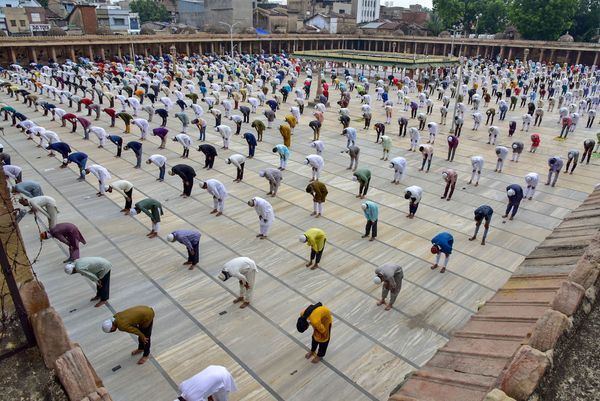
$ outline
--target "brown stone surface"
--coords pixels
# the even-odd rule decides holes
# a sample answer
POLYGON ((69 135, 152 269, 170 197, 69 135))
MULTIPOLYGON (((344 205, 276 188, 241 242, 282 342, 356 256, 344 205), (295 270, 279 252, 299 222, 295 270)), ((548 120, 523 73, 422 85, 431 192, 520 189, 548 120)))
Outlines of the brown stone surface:
MULTIPOLYGON (((100 388, 104 388, 104 384, 102 380, 96 371, 87 357, 88 356, 84 354, 88 363, 88 365, 94 376, 96 387, 100 388)), ((73 346, 75 347, 79 347, 83 349, 78 343, 74 343, 73 346)))
POLYGON ((112 399, 107 389, 103 387, 99 387, 97 390, 97 393, 102 397, 102 401, 112 401, 112 399))
POLYGON ((557 311, 562 313, 568 316, 572 316, 576 311, 581 302, 585 292, 585 289, 579 284, 569 281, 564 281, 552 303, 552 308, 557 311))
POLYGON ((92 392, 86 397, 91 401, 102 401, 102 397, 96 392, 92 392))
POLYGON ((599 272, 597 268, 598 265, 593 263, 588 259, 584 255, 578 262, 576 266, 572 272, 568 276, 570 280, 581 285, 586 289, 590 287, 596 281, 599 272))
MULTIPOLYGON (((93 374, 89 368, 87 360, 80 347, 74 347, 63 354, 56 362, 56 374, 65 389, 71 401, 77 401, 89 396, 90 393, 96 393, 96 387, 93 374)), ((98 401, 100 398, 94 399, 98 401)))
POLYGON ((548 309, 541 318, 537 321, 532 333, 529 343, 530 346, 543 352, 548 350, 553 349, 559 337, 572 326, 572 323, 567 316, 557 311, 550 309, 548 309))
POLYGON ((28 315, 28 317, 43 310, 50 306, 49 299, 42 283, 38 281, 34 280, 26 283, 19 290, 21 296, 28 315))
POLYGON ((503 373, 499 380, 500 388, 508 395, 520 401, 525 400, 533 393, 545 371, 549 364, 549 360, 544 353, 524 344, 517 352, 510 364, 503 373))
POLYGON ((515 401, 514 399, 506 395, 502 390, 498 389, 494 389, 487 394, 483 401, 515 401))
POLYGON ((31 316, 31 322, 36 339, 45 363, 48 368, 54 369, 57 358, 72 347, 62 319, 53 307, 50 307, 31 316))

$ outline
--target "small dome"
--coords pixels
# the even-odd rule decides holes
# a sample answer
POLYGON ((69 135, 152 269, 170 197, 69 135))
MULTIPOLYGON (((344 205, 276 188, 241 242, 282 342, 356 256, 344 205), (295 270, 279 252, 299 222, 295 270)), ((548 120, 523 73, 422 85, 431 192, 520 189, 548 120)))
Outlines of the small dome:
POLYGON ((567 32, 567 33, 559 37, 558 41, 561 42, 574 42, 574 38, 567 32))
POLYGON ((143 35, 154 35, 157 33, 152 28, 146 27, 142 27, 140 31, 140 34, 143 35))
POLYGON ((48 36, 66 36, 67 34, 64 30, 58 27, 54 26, 48 30, 48 36))
POLYGON ((450 32, 445 30, 445 31, 440 32, 438 36, 440 37, 447 38, 445 37, 450 37, 451 35, 451 33, 450 32))
POLYGON ((399 36, 404 36, 405 34, 403 30, 402 29, 398 29, 394 31, 394 35, 399 36))

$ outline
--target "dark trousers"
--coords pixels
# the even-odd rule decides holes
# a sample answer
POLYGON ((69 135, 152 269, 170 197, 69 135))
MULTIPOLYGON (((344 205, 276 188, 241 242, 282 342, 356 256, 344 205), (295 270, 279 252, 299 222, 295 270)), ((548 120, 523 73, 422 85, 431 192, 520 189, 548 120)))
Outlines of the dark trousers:
POLYGON ((189 180, 184 180, 183 183, 183 193, 187 196, 191 196, 191 194, 193 187, 193 179, 189 180))
POLYGON ((415 118, 417 113, 417 109, 411 109, 411 118, 413 119, 415 118))
MULTIPOLYGON (((325 342, 317 342, 312 336, 311 348, 311 352, 317 352, 317 356, 321 358, 325 356, 329 343, 329 340, 325 342)), ((329 333, 331 333, 331 325, 329 328, 329 333)))
POLYGON ((98 296, 101 301, 106 301, 109 299, 110 289, 110 270, 100 281, 101 285, 100 287, 97 286, 96 296, 97 298, 98 296))
POLYGON ((241 163, 239 168, 237 168, 237 172, 236 179, 241 180, 243 179, 244 169, 245 163, 241 163))
POLYGON ((586 164, 589 164, 593 149, 593 147, 588 148, 584 149, 584 151, 582 155, 581 162, 583 163, 587 156, 587 159, 586 164))
POLYGON ((326 239, 322 249, 319 251, 318 252, 311 248, 311 252, 310 259, 311 263, 315 258, 315 263, 319 263, 321 259, 324 249, 326 241, 326 239))
POLYGON ((200 141, 204 141, 205 139, 206 131, 206 127, 201 127, 199 130, 199 139, 200 141))
POLYGON ((494 120, 494 115, 489 114, 491 115, 487 115, 486 124, 487 126, 491 121, 492 125, 494 120))
POLYGON ((188 255, 188 262, 192 263, 192 265, 196 265, 199 261, 199 242, 198 242, 194 244, 193 247, 194 254, 192 255, 188 248, 188 251, 187 249, 188 255))
POLYGON ((521 202, 513 202, 509 201, 505 214, 506 215, 507 215, 512 211, 511 217, 514 217, 516 214, 518 210, 520 203, 521 202))
POLYGON ((249 149, 249 157, 253 157, 255 153, 255 151, 256 145, 248 145, 249 149))
POLYGON ((215 157, 216 156, 206 156, 205 159, 205 163, 204 167, 207 168, 213 168, 215 157))
POLYGON ((412 203, 412 201, 409 205, 409 214, 415 215, 419 205, 418 203, 412 203))
POLYGON ((455 136, 460 137, 463 125, 462 124, 458 125, 458 123, 455 127, 455 136))
POLYGON ((403 124, 399 126, 399 136, 406 136, 407 130, 407 124, 403 124))
POLYGON ((428 157, 424 157, 426 158, 423 158, 421 169, 424 169, 426 162, 427 164, 427 171, 431 170, 430 169, 432 159, 428 157))
POLYGON ((564 133, 565 136, 563 137, 567 138, 569 132, 569 128, 571 128, 567 125, 563 125, 561 130, 560 137, 562 138, 564 133))
POLYGON ((376 238, 377 236, 377 220, 375 221, 368 220, 366 224, 365 231, 365 235, 368 236, 372 231, 372 238, 376 238))
POLYGON ((360 195, 365 196, 367 193, 369 186, 369 182, 366 182, 360 181, 359 194, 360 195))
POLYGON ((117 151, 116 155, 117 157, 121 157, 122 149, 122 145, 117 145, 117 151))
POLYGON ((143 350, 143 355, 144 357, 148 357, 150 353, 151 341, 151 337, 153 322, 151 322, 149 326, 146 328, 142 328, 140 327, 139 329, 144 335, 147 339, 147 343, 145 345, 142 341, 138 336, 138 350, 143 350))
POLYGON ((456 182, 447 182, 446 185, 443 196, 443 198, 446 198, 446 196, 448 200, 450 200, 453 194, 456 184, 456 182), (448 193, 449 191, 449 195, 448 193))
POLYGON ((133 188, 128 191, 125 191, 125 195, 126 194, 128 198, 125 201, 125 209, 131 209, 132 203, 132 198, 133 188))
POLYGON ((571 173, 574 171, 578 163, 577 158, 572 158, 567 160, 566 166, 565 173, 568 172, 570 166, 572 163, 571 173))
POLYGON ((182 157, 185 158, 189 157, 189 148, 184 148, 183 152, 182 157))
POLYGON ((159 167, 159 180, 164 180, 164 178, 166 170, 166 165, 164 165, 159 167))
POLYGON ((455 155, 456 149, 456 147, 449 147, 448 152, 448 156, 447 160, 449 161, 453 161, 455 155))

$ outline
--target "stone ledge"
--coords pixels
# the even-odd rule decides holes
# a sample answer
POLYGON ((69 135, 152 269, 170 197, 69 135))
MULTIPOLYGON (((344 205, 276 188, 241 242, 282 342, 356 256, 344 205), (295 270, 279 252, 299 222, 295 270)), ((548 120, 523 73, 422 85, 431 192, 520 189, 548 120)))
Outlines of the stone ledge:
POLYGON ((600 190, 596 189, 579 208, 573 211, 537 249, 517 269, 515 273, 506 283, 432 358, 427 364, 409 377, 389 399, 393 401, 482 401, 523 401, 528 399, 538 386, 551 362, 554 348, 564 334, 572 327, 574 314, 588 314, 596 298, 597 290, 595 285, 600 274, 600 234, 597 224, 589 224, 600 218, 600 190), (574 246, 568 239, 574 232, 577 238, 574 246), (496 378, 493 384, 488 380, 492 377, 496 378), (469 377, 470 383, 464 381, 469 377))

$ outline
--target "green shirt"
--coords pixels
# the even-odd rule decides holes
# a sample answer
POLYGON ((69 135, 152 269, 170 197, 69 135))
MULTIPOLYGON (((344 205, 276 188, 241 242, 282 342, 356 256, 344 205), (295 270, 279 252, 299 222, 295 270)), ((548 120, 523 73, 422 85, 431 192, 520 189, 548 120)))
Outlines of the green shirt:
POLYGON ((84 257, 76 260, 75 264, 76 272, 89 279, 94 282, 102 279, 112 268, 112 264, 107 260, 103 258, 99 257, 84 257))

